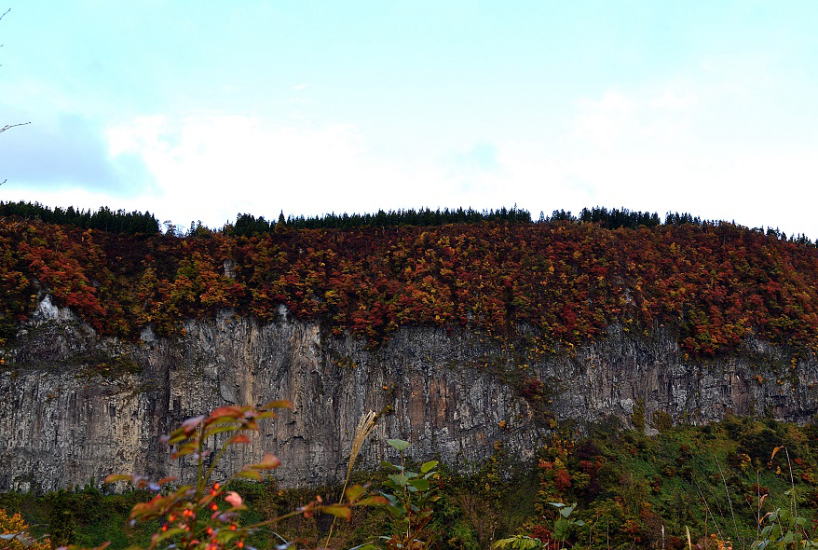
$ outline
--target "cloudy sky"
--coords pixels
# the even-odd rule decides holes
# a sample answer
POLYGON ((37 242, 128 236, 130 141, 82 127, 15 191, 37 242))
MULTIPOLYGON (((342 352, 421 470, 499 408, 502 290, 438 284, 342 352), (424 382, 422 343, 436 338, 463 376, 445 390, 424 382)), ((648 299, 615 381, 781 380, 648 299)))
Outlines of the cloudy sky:
POLYGON ((818 236, 818 1, 670 1, 362 1, 138 0, 5 0, 11 11, 0 23, 0 124, 32 122, 0 134, 0 200, 36 200, 49 205, 146 209, 186 227, 194 219, 217 227, 241 212, 274 216, 429 206, 486 208, 517 204, 533 213, 598 205, 664 212, 671 210, 818 236))

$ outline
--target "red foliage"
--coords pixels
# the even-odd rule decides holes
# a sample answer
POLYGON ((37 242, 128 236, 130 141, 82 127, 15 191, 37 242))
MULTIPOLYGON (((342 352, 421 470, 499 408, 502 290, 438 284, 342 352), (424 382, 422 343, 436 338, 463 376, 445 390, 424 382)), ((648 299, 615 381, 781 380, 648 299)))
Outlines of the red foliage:
POLYGON ((559 540, 554 540, 553 535, 550 529, 543 525, 535 525, 531 530, 530 536, 539 540, 543 543, 545 550, 559 550, 562 546, 559 540))
POLYGON ((553 481, 554 487, 561 493, 563 493, 572 486, 570 474, 566 468, 562 468, 555 471, 553 481))
POLYGON ((378 342, 401 326, 418 324, 437 326, 468 325, 501 337, 513 333, 523 324, 539 328, 536 348, 541 354, 580 343, 617 324, 629 331, 643 331, 670 324, 678 331, 681 345, 689 354, 712 355, 731 349, 751 335, 815 351, 818 347, 818 263, 818 250, 729 224, 608 230, 590 223, 509 224, 489 223, 422 228, 414 227, 287 231, 250 237, 204 234, 186 238, 116 234, 0 218, 0 325, 17 322, 31 312, 40 293, 49 292, 58 304, 70 307, 101 333, 133 336, 150 323, 159 334, 180 330, 180 320, 230 308, 268 322, 282 303, 300 319, 323 319, 335 335, 348 331, 378 342))

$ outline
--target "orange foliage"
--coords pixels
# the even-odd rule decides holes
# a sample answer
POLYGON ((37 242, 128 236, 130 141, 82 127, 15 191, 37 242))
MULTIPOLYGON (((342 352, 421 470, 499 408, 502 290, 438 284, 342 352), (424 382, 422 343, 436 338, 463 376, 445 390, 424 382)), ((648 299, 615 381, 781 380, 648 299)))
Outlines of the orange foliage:
POLYGON ((0 508, 0 536, 0 547, 9 550, 51 550, 51 544, 49 539, 36 540, 29 532, 29 527, 20 514, 8 515, 4 509, 0 508))
POLYGON ((818 250, 734 225, 672 225, 649 228, 608 230, 592 223, 560 222, 537 224, 480 223, 434 227, 363 228, 348 230, 288 230, 245 238, 208 233, 182 238, 161 235, 135 236, 0 218, 0 327, 25 319, 44 291, 52 294, 57 304, 70 307, 101 333, 133 337, 148 323, 160 334, 179 331, 182 318, 206 316, 227 307, 269 322, 282 302, 299 319, 322 319, 335 335, 348 331, 378 342, 403 325, 470 326, 500 337, 515 333, 522 324, 538 328, 537 346, 543 353, 585 341, 617 323, 629 331, 648 331, 668 325, 678 332, 681 346, 690 354, 710 356, 729 350, 752 335, 810 350, 818 350, 818 263, 818 250))

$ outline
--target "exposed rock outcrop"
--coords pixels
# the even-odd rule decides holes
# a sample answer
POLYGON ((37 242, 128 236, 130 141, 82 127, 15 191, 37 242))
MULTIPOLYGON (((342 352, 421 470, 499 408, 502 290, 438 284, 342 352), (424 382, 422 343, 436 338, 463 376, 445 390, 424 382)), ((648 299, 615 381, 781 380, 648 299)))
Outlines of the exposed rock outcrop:
POLYGON ((486 458, 499 444, 523 460, 533 457, 550 415, 581 424, 614 415, 628 422, 637 411, 650 421, 656 411, 668 412, 673 419, 699 423, 720 419, 725 413, 766 414, 779 419, 805 422, 818 411, 818 363, 813 358, 793 364, 783 351, 754 341, 734 357, 701 363, 686 360, 672 335, 658 331, 651 339, 635 338, 619 329, 572 352, 523 361, 488 337, 461 329, 402 328, 376 350, 357 338, 325 336, 318 324, 298 321, 284 311, 277 322, 264 324, 223 311, 215 319, 186 322, 183 336, 158 338, 147 328, 137 344, 99 336, 68 312, 44 302, 5 354, 0 377, 0 490, 45 490, 97 480, 112 472, 189 476, 190 469, 171 459, 157 438, 182 420, 224 404, 258 404, 275 399, 291 399, 295 408, 263 426, 264 433, 223 461, 222 474, 257 460, 265 449, 275 452, 284 463, 275 473, 286 486, 319 484, 338 480, 343 475, 355 425, 364 411, 394 409, 382 418, 371 442, 364 447, 363 464, 373 466, 389 452, 384 437, 410 439, 414 458, 438 457, 449 464, 466 465, 486 458), (519 390, 527 378, 545 381, 540 394, 524 397, 519 390))

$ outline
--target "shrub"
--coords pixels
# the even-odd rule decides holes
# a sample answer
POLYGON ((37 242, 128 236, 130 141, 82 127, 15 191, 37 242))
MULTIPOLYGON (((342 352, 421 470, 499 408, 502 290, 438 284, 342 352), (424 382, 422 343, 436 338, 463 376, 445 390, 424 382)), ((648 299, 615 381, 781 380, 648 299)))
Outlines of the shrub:
POLYGON ((214 483, 212 477, 219 460, 230 446, 249 443, 248 432, 259 431, 259 421, 276 416, 275 409, 290 407, 287 401, 273 401, 261 407, 239 406, 226 406, 215 409, 210 414, 187 419, 175 430, 162 439, 172 447, 172 457, 182 459, 186 457, 195 461, 197 474, 194 483, 171 487, 174 477, 153 481, 139 475, 111 475, 106 478, 106 483, 128 482, 137 488, 150 490, 155 494, 150 500, 136 504, 130 512, 130 523, 158 521, 160 527, 150 538, 149 549, 206 550, 244 549, 249 536, 293 516, 312 517, 317 514, 327 514, 345 519, 350 519, 353 507, 385 505, 387 501, 383 496, 369 496, 365 487, 354 485, 345 489, 342 503, 325 503, 319 495, 293 511, 248 525, 241 525, 240 512, 247 510, 243 497, 236 491, 227 490, 229 482, 240 480, 263 481, 265 472, 276 468, 282 463, 273 453, 265 453, 261 461, 246 467, 226 480, 214 483), (221 440, 220 445, 211 449, 208 444, 215 439, 221 440))
POLYGON ((29 527, 22 517, 19 513, 8 515, 4 509, 0 508, 0 547, 9 550, 50 550, 51 544, 50 539, 37 540, 29 534, 29 527))

